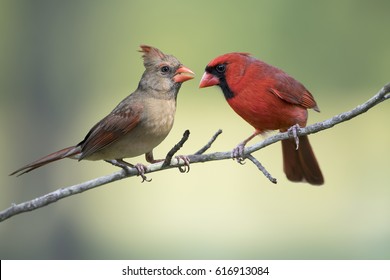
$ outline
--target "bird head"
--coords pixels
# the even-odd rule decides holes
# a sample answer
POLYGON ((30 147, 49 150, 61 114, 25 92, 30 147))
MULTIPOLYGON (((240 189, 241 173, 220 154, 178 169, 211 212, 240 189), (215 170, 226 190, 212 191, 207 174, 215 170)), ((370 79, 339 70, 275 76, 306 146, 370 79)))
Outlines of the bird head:
POLYGON ((145 45, 140 46, 143 56, 145 71, 140 82, 141 86, 146 86, 151 89, 161 92, 169 92, 173 90, 176 94, 182 83, 186 81, 194 78, 194 72, 185 66, 174 56, 165 54, 158 49, 157 48, 145 45))
POLYGON ((234 95, 231 89, 231 86, 238 82, 241 78, 245 72, 246 67, 248 62, 248 57, 250 61, 250 57, 248 53, 235 52, 222 55, 214 59, 206 66, 205 71, 201 79, 199 86, 201 88, 208 87, 216 85, 220 86, 224 94, 227 99, 232 98, 234 95))

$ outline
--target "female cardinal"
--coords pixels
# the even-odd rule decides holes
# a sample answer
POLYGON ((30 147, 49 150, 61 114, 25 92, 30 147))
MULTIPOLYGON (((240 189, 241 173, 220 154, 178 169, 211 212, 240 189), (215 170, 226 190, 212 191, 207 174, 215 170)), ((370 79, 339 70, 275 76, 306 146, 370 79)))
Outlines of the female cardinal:
MULTIPOLYGON (((147 162, 155 162, 152 150, 164 140, 173 126, 177 96, 182 83, 194 77, 194 72, 182 65, 178 59, 171 55, 166 55, 156 48, 150 46, 140 45, 143 56, 145 70, 136 90, 117 105, 112 112, 96 124, 79 144, 55 152, 14 171, 11 175, 18 173, 20 175, 59 159, 68 158, 92 160, 104 160, 121 167, 127 165, 133 166, 122 159, 145 154, 147 162)), ((145 167, 141 164, 136 164, 136 168, 145 181, 145 167)))
MULTIPOLYGON (((246 53, 233 52, 214 58, 207 66, 200 83, 200 88, 218 85, 221 89, 227 101, 234 111, 255 128, 255 133, 242 142, 233 152, 233 157, 242 160, 244 146, 255 136, 270 130, 279 130, 283 132, 293 127, 292 131, 296 133, 296 124, 303 128, 306 124, 308 115, 307 111, 309 107, 319 112, 316 102, 310 92, 299 82, 281 70, 255 58, 246 53)), ((320 185, 324 183, 323 176, 309 142, 307 136, 299 136, 299 147, 293 139, 283 140, 282 144, 284 171, 288 179, 295 182, 305 181, 314 185, 320 185)))

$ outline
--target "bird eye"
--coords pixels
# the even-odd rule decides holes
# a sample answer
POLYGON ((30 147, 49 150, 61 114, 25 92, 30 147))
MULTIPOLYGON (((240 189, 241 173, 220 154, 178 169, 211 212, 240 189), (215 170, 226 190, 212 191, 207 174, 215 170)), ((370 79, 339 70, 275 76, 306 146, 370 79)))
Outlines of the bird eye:
POLYGON ((163 66, 162 66, 160 70, 162 73, 166 73, 169 72, 170 69, 169 66, 165 66, 167 65, 163 66))
POLYGON ((226 69, 226 68, 225 64, 220 64, 216 66, 216 68, 217 72, 222 73, 224 73, 226 69))

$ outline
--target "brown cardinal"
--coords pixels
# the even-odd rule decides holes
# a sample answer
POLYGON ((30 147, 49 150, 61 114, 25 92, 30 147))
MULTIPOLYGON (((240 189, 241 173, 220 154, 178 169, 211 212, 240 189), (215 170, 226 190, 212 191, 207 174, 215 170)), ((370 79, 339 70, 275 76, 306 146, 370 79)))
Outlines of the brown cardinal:
MULTIPOLYGON (((122 160, 125 158, 129 158, 145 154, 147 161, 151 163, 156 162, 153 157, 152 150, 164 140, 172 128, 176 109, 176 99, 182 83, 193 78, 194 74, 191 70, 182 65, 178 59, 171 55, 166 55, 158 49, 150 46, 141 45, 145 69, 137 89, 118 104, 113 111, 92 127, 84 139, 78 144, 50 154, 15 171, 11 175, 19 173, 20 175, 57 160, 67 158, 93 160, 104 160, 121 167, 134 166, 122 160)), ((137 164, 136 168, 144 180, 145 165, 137 164)))
MULTIPOLYGON (((242 160, 245 145, 255 136, 270 130, 291 131, 296 135, 297 125, 301 127, 306 126, 308 116, 307 109, 319 110, 311 93, 299 82, 281 70, 255 58, 246 53, 235 52, 226 54, 213 59, 206 67, 205 72, 200 83, 200 88, 218 85, 221 89, 227 101, 234 111, 255 128, 254 134, 239 144, 237 148, 233 150, 233 157, 242 160)), ((300 136, 300 138, 283 140, 282 144, 284 171, 288 179, 295 182, 305 181, 314 185, 320 185, 324 183, 323 176, 310 144, 307 136, 300 136)))

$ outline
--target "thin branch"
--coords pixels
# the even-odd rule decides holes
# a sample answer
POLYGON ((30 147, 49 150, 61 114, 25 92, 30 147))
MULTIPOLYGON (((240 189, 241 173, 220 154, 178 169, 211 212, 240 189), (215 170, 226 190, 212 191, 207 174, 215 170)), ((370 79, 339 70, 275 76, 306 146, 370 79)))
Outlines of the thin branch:
POLYGON ((267 178, 273 183, 276 184, 277 182, 277 180, 273 177, 272 176, 263 166, 255 157, 250 154, 249 154, 245 156, 247 158, 255 164, 255 165, 265 176, 267 178))
POLYGON ((217 138, 222 132, 222 131, 220 128, 213 136, 206 145, 201 148, 201 149, 194 153, 196 155, 200 155, 205 153, 211 146, 215 141, 217 138))
POLYGON ((188 139, 190 134, 190 130, 186 130, 183 135, 182 139, 169 151, 162 165, 163 168, 167 166, 171 163, 172 157, 181 149, 184 144, 188 139))
MULTIPOLYGON (((133 168, 127 171, 121 170, 111 174, 107 175, 79 184, 60 189, 29 201, 18 204, 12 204, 12 206, 0 212, 0 222, 21 213, 31 211, 50 204, 62 199, 97 187, 109 183, 129 177, 137 176, 138 171, 133 168)), ((349 120, 357 116, 366 112, 370 109, 382 102, 390 98, 390 83, 382 88, 378 93, 366 102, 349 111, 337 115, 329 119, 308 126, 298 130, 298 136, 308 135, 331 128, 336 125, 349 120)), ((200 150, 194 154, 186 156, 192 164, 203 162, 207 162, 219 160, 231 159, 232 151, 222 152, 216 152, 207 154, 203 154, 212 144, 221 132, 217 132, 207 144, 200 150)), ((251 156, 252 153, 274 143, 291 137, 287 131, 283 133, 278 133, 268 138, 245 149, 244 153, 246 157, 256 164, 259 169, 258 161, 251 156)), ((183 166, 187 164, 179 158, 172 160, 170 165, 164 166, 162 162, 152 164, 148 166, 146 173, 150 173, 183 166)), ((181 146, 177 150, 174 147, 172 156, 181 146)))

